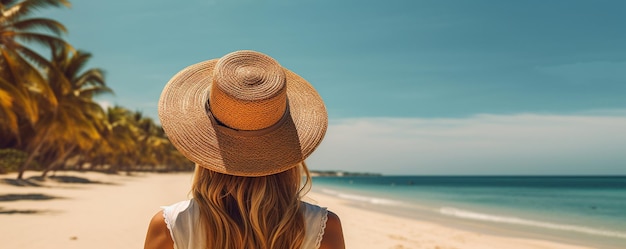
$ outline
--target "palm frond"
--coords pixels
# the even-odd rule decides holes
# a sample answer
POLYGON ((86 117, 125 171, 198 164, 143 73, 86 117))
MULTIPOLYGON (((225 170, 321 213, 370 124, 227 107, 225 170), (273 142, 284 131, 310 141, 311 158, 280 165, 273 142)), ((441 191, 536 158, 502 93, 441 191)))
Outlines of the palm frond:
POLYGON ((54 65, 47 72, 48 74, 47 81, 50 86, 50 88, 54 91, 55 95, 61 97, 72 93, 73 89, 72 84, 65 76, 61 70, 54 65))
POLYGON ((93 97, 105 94, 113 94, 113 90, 112 89, 108 87, 97 86, 93 86, 91 87, 87 87, 80 90, 80 96, 91 99, 93 97))
POLYGON ((8 18, 11 20, 16 20, 23 17, 27 16, 33 13, 34 11, 50 7, 60 7, 64 6, 69 8, 72 4, 66 0, 25 0, 14 5, 12 8, 18 7, 16 11, 12 13, 12 15, 8 18))
POLYGON ((95 122, 95 120, 103 120, 105 115, 105 111, 103 109, 99 104, 92 101, 84 101, 86 102, 82 102, 83 110, 87 116, 95 122))
POLYGON ((13 101, 14 101, 12 96, 9 92, 4 90, 0 87, 0 130, 4 129, 17 136, 19 133, 19 129, 18 125, 17 116, 13 108, 13 101))
POLYGON ((71 49, 71 46, 67 42, 60 38, 53 36, 45 34, 30 32, 15 32, 15 38, 26 42, 33 43, 45 46, 51 48, 55 46, 62 47, 69 47, 66 49, 71 49))
POLYGON ((5 6, 9 6, 14 4, 17 0, 0 0, 0 6, 4 7, 5 6))
POLYGON ((92 55, 90 53, 80 50, 78 50, 73 53, 71 57, 69 58, 68 63, 66 70, 72 75, 79 75, 79 71, 80 73, 86 66, 88 61, 91 59, 92 55))
POLYGON ((105 78, 103 70, 102 70, 98 68, 94 68, 86 71, 79 75, 78 76, 75 80, 75 86, 78 87, 83 87, 88 85, 99 86, 105 86, 105 78))
POLYGON ((23 75, 22 70, 26 69, 26 70, 30 69, 28 65, 24 65, 20 66, 18 60, 19 56, 11 51, 2 49, 4 50, 0 50, 2 54, 3 61, 5 65, 3 65, 4 76, 9 82, 13 82, 14 84, 18 84, 23 81, 20 77, 23 75))
POLYGON ((2 82, 0 82, 0 106, 10 108, 13 106, 13 99, 12 94, 11 94, 7 91, 3 89, 2 88, 2 82))
POLYGON ((74 128, 78 127, 83 128, 88 127, 93 128, 91 120, 86 116, 82 106, 78 105, 83 103, 78 103, 70 101, 66 101, 61 105, 59 107, 59 113, 63 113, 66 119, 65 123, 73 123, 74 128))
POLYGON ((5 72, 3 77, 8 80, 9 84, 15 85, 17 90, 14 94, 19 97, 23 114, 31 124, 33 124, 38 121, 39 109, 38 104, 43 103, 35 98, 33 94, 44 93, 51 98, 46 99, 46 106, 57 106, 56 98, 54 97, 45 81, 34 67, 18 55, 6 50, 2 50, 1 53, 6 71, 5 72))
POLYGON ((9 22, 14 19, 18 19, 20 17, 18 14, 21 7, 20 5, 14 5, 14 1, 8 0, 10 1, 3 0, 1 12, 2 15, 0 17, 2 18, 3 22, 9 22))
POLYGON ((15 22, 11 25, 15 30, 24 31, 47 30, 58 36, 65 34, 68 32, 65 26, 59 22, 51 19, 43 18, 32 18, 28 19, 15 22))
MULTIPOLYGON (((27 86, 32 92, 40 95, 40 99, 48 103, 47 107, 54 109, 58 104, 58 102, 55 94, 48 83, 43 77, 39 71, 35 69, 28 70, 19 72, 19 76, 22 77, 23 84, 27 86)), ((21 54, 26 55, 30 55, 27 57, 39 58, 45 61, 45 59, 38 54, 31 50, 25 47, 20 47, 21 54)), ((23 65, 29 65, 28 61, 23 58, 19 56, 15 56, 16 62, 17 60, 16 66, 23 65)), ((50 63, 46 61, 46 66, 51 67, 50 63)))
MULTIPOLYGON (((13 49, 23 55, 26 58, 37 66, 41 68, 50 68, 51 64, 49 60, 45 58, 33 50, 27 47, 20 44, 12 44, 16 47, 13 49)), ((33 68, 33 70, 37 70, 35 69, 33 68)))
POLYGON ((3 90, 9 94, 12 98, 12 106, 15 111, 21 117, 25 118, 29 123, 33 124, 38 121, 39 116, 38 109, 36 104, 27 92, 25 93, 19 89, 11 83, 7 81, 0 77, 0 90, 3 90))

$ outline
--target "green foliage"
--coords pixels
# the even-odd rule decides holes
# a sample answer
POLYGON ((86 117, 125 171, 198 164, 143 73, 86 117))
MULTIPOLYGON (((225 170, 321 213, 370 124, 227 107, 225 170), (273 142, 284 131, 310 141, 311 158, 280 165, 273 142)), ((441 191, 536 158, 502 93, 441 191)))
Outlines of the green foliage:
MULTIPOLYGON (((0 174, 4 174, 17 171, 19 167, 23 164, 28 156, 26 152, 20 150, 7 148, 9 149, 0 149, 0 174)), ((36 162, 32 162, 30 166, 33 169, 39 169, 40 167, 36 162)))

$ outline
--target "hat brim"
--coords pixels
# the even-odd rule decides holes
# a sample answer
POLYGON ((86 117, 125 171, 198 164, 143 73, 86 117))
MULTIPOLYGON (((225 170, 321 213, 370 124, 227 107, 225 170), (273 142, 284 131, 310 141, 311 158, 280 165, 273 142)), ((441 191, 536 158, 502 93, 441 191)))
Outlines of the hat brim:
POLYGON ((300 76, 284 68, 286 76, 286 91, 288 102, 288 115, 285 120, 269 131, 261 132, 240 132, 232 130, 216 121, 206 107, 213 78, 213 71, 218 59, 214 59, 192 65, 180 71, 167 83, 160 97, 158 111, 162 126, 173 145, 187 158, 202 167, 225 174, 244 176, 261 176, 275 174, 293 167, 309 156, 322 141, 328 125, 327 113, 322 99, 312 86, 300 76))

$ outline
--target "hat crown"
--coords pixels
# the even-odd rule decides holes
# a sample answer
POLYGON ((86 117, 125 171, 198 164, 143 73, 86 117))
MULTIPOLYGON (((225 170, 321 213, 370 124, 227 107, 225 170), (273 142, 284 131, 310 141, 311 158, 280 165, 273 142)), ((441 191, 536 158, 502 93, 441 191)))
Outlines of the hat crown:
POLYGON ((287 109, 286 82, 285 73, 281 65, 271 57, 258 52, 244 50, 228 54, 218 60, 213 72, 213 80, 210 91, 209 100, 209 107, 212 115, 224 125, 236 130, 259 130, 270 127, 280 121, 287 109))

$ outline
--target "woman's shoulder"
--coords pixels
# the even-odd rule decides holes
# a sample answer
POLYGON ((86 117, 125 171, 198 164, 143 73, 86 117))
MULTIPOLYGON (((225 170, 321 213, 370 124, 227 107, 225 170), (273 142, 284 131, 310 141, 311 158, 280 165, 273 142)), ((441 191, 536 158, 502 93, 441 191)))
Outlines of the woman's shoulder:
POLYGON ((339 216, 333 212, 329 211, 327 213, 327 220, 322 239, 319 249, 341 249, 345 248, 345 244, 343 234, 341 223, 339 216))
POLYGON ((163 209, 154 215, 151 220, 149 226, 144 246, 145 249, 155 249, 174 248, 174 243, 172 239, 171 235, 164 218, 163 209))
POLYGON ((302 201, 302 203, 304 210, 303 214, 307 229, 307 236, 304 244, 310 246, 302 248, 312 248, 329 249, 344 248, 343 246, 344 242, 340 219, 338 215, 324 207, 302 201))

